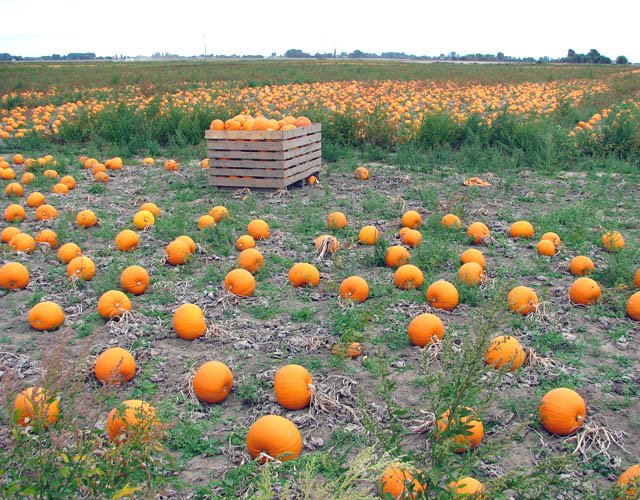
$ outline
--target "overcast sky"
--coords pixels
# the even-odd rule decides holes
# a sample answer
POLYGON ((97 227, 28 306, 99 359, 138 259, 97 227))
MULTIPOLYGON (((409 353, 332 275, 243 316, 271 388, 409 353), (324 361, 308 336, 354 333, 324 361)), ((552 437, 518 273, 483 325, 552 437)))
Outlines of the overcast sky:
POLYGON ((23 56, 93 52, 100 56, 123 55, 150 55, 158 51, 187 56, 203 54, 205 40, 208 54, 282 54, 288 49, 300 49, 308 53, 359 50, 376 53, 391 51, 433 56, 454 51, 460 54, 502 52, 509 56, 563 57, 570 47, 579 53, 586 53, 592 48, 613 59, 622 54, 631 61, 640 63, 640 0, 539 0, 526 2, 510 0, 378 1, 325 0, 314 2, 282 0, 137 1, 47 0, 0 0, 0 51, 23 56))

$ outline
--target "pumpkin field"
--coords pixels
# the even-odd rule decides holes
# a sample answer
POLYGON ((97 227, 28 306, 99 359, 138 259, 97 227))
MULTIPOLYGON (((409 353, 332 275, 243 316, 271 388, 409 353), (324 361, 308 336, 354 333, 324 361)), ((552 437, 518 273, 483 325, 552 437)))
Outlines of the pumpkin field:
POLYGON ((325 61, 216 61, 212 62, 0 64, 0 213, 0 498, 312 499, 640 499, 640 362, 640 70, 630 65, 474 65, 325 61), (290 131, 322 123, 322 164, 316 173, 283 189, 215 189, 208 184, 215 159, 205 143, 205 131, 290 131))

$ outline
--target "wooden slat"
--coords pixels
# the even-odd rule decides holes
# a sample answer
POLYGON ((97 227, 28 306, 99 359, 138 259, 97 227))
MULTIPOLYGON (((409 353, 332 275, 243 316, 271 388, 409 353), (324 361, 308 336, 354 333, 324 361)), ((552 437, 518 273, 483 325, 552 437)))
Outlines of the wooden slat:
POLYGON ((221 140, 238 139, 281 140, 289 139, 311 134, 321 131, 321 124, 317 123, 307 127, 298 127, 287 131, 253 130, 205 130, 205 139, 223 139, 221 140))
POLYGON ((214 186, 225 186, 242 188, 243 187, 272 188, 276 189, 285 187, 284 179, 246 178, 248 179, 240 178, 228 178, 211 176, 209 179, 209 185, 214 186))
POLYGON ((319 172, 320 168, 320 161, 318 161, 317 165, 310 165, 305 169, 297 174, 290 177, 288 177, 284 180, 285 186, 287 186, 318 172, 319 172))
POLYGON ((283 152, 284 159, 288 159, 297 156, 311 152, 321 150, 321 142, 317 142, 311 144, 286 151, 283 152))
POLYGON ((260 151, 264 150, 273 151, 283 151, 283 141, 267 142, 268 141, 234 140, 220 140, 208 139, 206 142, 207 148, 211 150, 232 150, 255 151, 260 151))
POLYGON ((263 168, 256 169, 248 168, 216 168, 210 167, 208 171, 209 176, 229 176, 233 175, 238 176, 264 177, 283 178, 286 171, 283 169, 268 170, 263 168))
POLYGON ((321 123, 316 123, 306 127, 297 127, 297 128, 285 131, 282 131, 283 135, 283 139, 289 139, 305 135, 307 135, 322 131, 321 130, 321 123))
POLYGON ((286 140, 282 142, 283 150, 289 150, 293 148, 298 147, 312 143, 321 142, 321 133, 316 133, 318 134, 313 134, 304 136, 297 138, 286 140))
POLYGON ((209 159, 209 164, 210 168, 217 168, 221 167, 228 168, 260 168, 285 169, 304 162, 321 156, 321 150, 317 150, 285 160, 264 160, 226 159, 209 159))
POLYGON ((246 160, 254 159, 259 160, 285 160, 284 152, 280 151, 260 151, 214 150, 209 149, 207 157, 211 160, 223 159, 246 160))

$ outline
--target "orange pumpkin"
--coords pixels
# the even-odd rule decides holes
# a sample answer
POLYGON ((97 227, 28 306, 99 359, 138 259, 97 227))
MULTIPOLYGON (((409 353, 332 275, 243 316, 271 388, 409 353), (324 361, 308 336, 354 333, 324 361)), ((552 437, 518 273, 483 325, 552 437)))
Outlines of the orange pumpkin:
POLYGON ((218 223, 223 219, 224 219, 229 217, 229 213, 227 209, 223 206, 214 206, 210 211, 208 215, 209 215, 214 218, 215 222, 218 223))
POLYGON ((45 301, 37 304, 31 308, 28 315, 30 324, 34 329, 43 331, 46 330, 52 330, 60 326, 64 320, 64 313, 58 304, 50 301, 45 301))
POLYGON ((408 327, 408 336, 411 343, 418 346, 423 347, 431 342, 436 342, 442 339, 444 335, 444 326, 439 317, 429 313, 424 313, 413 318, 408 327))
POLYGON ((60 183, 66 185, 69 190, 71 190, 75 188, 76 184, 74 177, 70 175, 66 175, 60 179, 60 183))
POLYGON ((570 299, 573 303, 583 305, 592 305, 596 303, 601 296, 601 290, 597 282, 590 278, 586 277, 580 277, 571 286, 569 294, 570 299))
POLYGON ((62 183, 58 183, 53 186, 52 191, 53 193, 60 194, 67 194, 69 190, 68 186, 66 184, 62 183))
POLYGON ((141 205, 141 206, 139 210, 141 211, 145 210, 151 213, 154 217, 155 218, 160 217, 161 213, 159 207, 155 204, 151 202, 146 202, 141 205))
POLYGON ((191 253, 188 244, 183 241, 179 240, 175 240, 168 244, 165 250, 165 254, 167 261, 172 265, 179 265, 186 264, 190 258, 191 253))
POLYGON ((136 228, 140 230, 144 229, 149 226, 155 225, 155 217, 150 211, 146 210, 141 210, 136 213, 134 217, 133 222, 136 228))
POLYGON ((0 286, 6 289, 11 290, 18 289, 26 287, 29 282, 30 275, 27 269, 23 264, 16 262, 9 262, 0 267, 0 286))
POLYGON ((29 253, 33 252, 36 247, 36 243, 33 237, 27 234, 23 233, 19 233, 13 236, 9 242, 9 247, 13 250, 18 252, 29 253))
POLYGON ((340 248, 340 245, 338 241, 334 236, 330 235, 319 235, 314 241, 314 246, 316 250, 320 250, 324 244, 326 247, 326 254, 332 254, 340 248))
POLYGON ((552 240, 548 239, 542 239, 537 243, 536 247, 538 254, 542 256, 554 256, 556 251, 556 247, 552 240))
POLYGON ((634 285, 638 288, 640 289, 640 269, 638 269, 635 274, 634 277, 634 285))
POLYGON ((72 259, 67 265, 67 274, 70 278, 74 277, 88 281, 92 279, 95 274, 95 266, 92 260, 88 258, 83 256, 79 256, 72 259))
POLYGON ((238 257, 238 267, 246 270, 253 274, 257 273, 262 267, 264 262, 262 254, 258 250, 254 248, 248 248, 240 253, 238 257))
POLYGON ((327 221, 327 225, 329 229, 341 229, 346 226, 347 222, 346 216, 341 212, 333 212, 329 214, 327 221))
POLYGON ((103 293, 98 302, 98 313, 104 318, 109 320, 117 316, 123 316, 124 311, 131 310, 131 303, 128 297, 124 293, 117 290, 110 290, 104 293, 103 293))
POLYGON ((186 235, 182 235, 175 238, 175 241, 182 241, 187 244, 189 248, 189 252, 190 254, 194 254, 196 250, 196 245, 193 239, 190 237, 186 235))
POLYGON ((175 160, 171 159, 170 159, 166 161, 164 166, 166 171, 176 171, 180 168, 178 164, 175 160))
POLYGON ((359 239, 360 243, 368 245, 374 245, 379 240, 380 234, 377 228, 373 226, 364 226, 360 231, 359 235, 359 239))
POLYGON ((368 179, 369 175, 369 174, 368 170, 364 167, 359 167, 355 169, 354 175, 355 179, 360 180, 364 180, 368 179))
MULTIPOLYGON (((471 409, 466 408, 467 415, 463 416, 460 420, 467 428, 468 434, 460 434, 454 437, 455 444, 459 446, 453 449, 457 453, 461 453, 473 449, 479 445, 484 435, 484 429, 483 424, 480 420, 473 418, 473 413, 471 409)), ((439 440, 440 435, 445 431, 449 424, 450 418, 450 410, 445 411, 437 420, 437 431, 436 436, 439 440)))
POLYGON ((438 309, 442 309, 450 311, 454 309, 458 303, 459 299, 459 294, 457 288, 449 282, 444 280, 440 280, 431 284, 428 288, 426 294, 427 300, 431 306, 438 309))
POLYGON ((358 356, 363 352, 363 347, 361 343, 357 342, 339 342, 333 346, 332 350, 332 354, 342 357, 349 357, 353 358, 358 356))
POLYGON ((402 217, 402 226, 407 227, 411 229, 417 229, 421 224, 421 217, 419 213, 415 211, 411 210, 404 213, 402 217))
POLYGON ((150 431, 155 427, 159 426, 156 417, 155 408, 148 403, 140 400, 126 400, 117 407, 111 410, 107 418, 107 423, 106 425, 108 437, 112 440, 122 441, 130 437, 144 440, 148 439, 150 431))
POLYGON ((394 274, 394 284, 399 288, 409 290, 418 288, 422 285, 424 278, 422 271, 418 267, 411 264, 404 264, 397 268, 394 274))
POLYGON ((279 404, 289 410, 296 410, 304 408, 309 404, 312 395, 313 383, 312 379, 308 371, 302 366, 295 364, 290 364, 279 369, 275 376, 274 383, 274 387, 276 398, 279 404))
POLYGON ((453 498, 457 500, 463 498, 474 499, 481 498, 480 494, 483 492, 484 488, 481 482, 471 477, 465 477, 449 484, 449 490, 454 496, 453 498))
POLYGON ((17 234, 20 234, 21 231, 18 228, 14 226, 9 226, 5 228, 4 228, 0 234, 0 239, 1 237, 2 242, 7 243, 17 234))
POLYGON ((234 269, 227 274, 224 282, 226 290, 236 295, 243 296, 249 296, 254 292, 256 283, 255 284, 255 279, 250 272, 244 269, 234 269))
POLYGON ((233 381, 232 371, 223 363, 216 361, 211 361, 205 363, 199 367, 195 374, 192 382, 195 395, 201 400, 208 403, 217 403, 224 400, 232 389, 233 381))
POLYGON ((558 234, 557 234, 553 232, 546 232, 541 238, 541 240, 547 240, 551 241, 554 245, 556 247, 560 246, 561 244, 561 239, 558 234))
POLYGON ((212 216, 207 215, 204 215, 198 218, 198 226, 200 229, 209 228, 215 228, 216 223, 212 216))
POLYGON ((133 265, 124 269, 120 277, 120 284, 123 289, 135 295, 139 295, 145 292, 148 286, 150 278, 148 273, 142 266, 133 265))
POLYGON ((510 291, 508 295, 508 300, 509 308, 512 312, 519 313, 523 315, 526 315, 532 312, 536 311, 538 303, 538 297, 532 289, 524 286, 517 286, 510 291))
POLYGON ((251 249, 255 247, 255 242, 254 238, 247 234, 239 237, 236 242, 236 248, 239 250, 251 249))
POLYGON ((192 340, 202 336, 207 330, 207 325, 204 319, 204 314, 198 305, 186 303, 177 308, 173 314, 173 327, 180 338, 187 340, 192 340))
POLYGON ((247 231, 250 236, 255 240, 260 240, 268 238, 270 233, 268 224, 264 220, 260 219, 255 219, 248 224, 247 231))
POLYGON ((640 292, 636 292, 629 298, 626 304, 626 311, 628 316, 634 320, 640 321, 640 292))
POLYGON ((388 498, 389 494, 393 499, 408 500, 414 500, 420 495, 425 492, 425 489, 409 472, 397 467, 390 466, 385 469, 379 482, 382 498, 388 498))
POLYGON ((126 350, 120 347, 113 347, 106 350, 99 355, 94 366, 94 373, 97 379, 103 383, 113 383, 117 384, 131 380, 134 377, 136 368, 134 357, 126 350))
POLYGON ((570 265, 570 269, 573 274, 579 276, 585 276, 591 273, 595 268, 593 261, 589 258, 581 255, 576 257, 571 261, 570 265))
POLYGON ((356 300, 361 303, 368 299, 369 287, 366 280, 358 276, 351 276, 342 281, 339 290, 340 296, 344 299, 356 300))
POLYGON ((32 183, 35 179, 35 175, 33 173, 29 172, 25 172, 22 176, 21 178, 21 182, 23 185, 27 185, 32 183))
POLYGON ((609 231, 602 236, 602 244, 604 248, 610 252, 621 251, 624 247, 624 238, 619 232, 615 231, 609 231))
POLYGON ((108 175, 104 172, 97 172, 96 174, 95 172, 94 180, 97 182, 107 183, 109 180, 109 179, 108 175))
POLYGON ((291 267, 288 275, 288 279, 294 287, 306 286, 309 287, 314 287, 318 284, 320 277, 319 272, 315 266, 307 263, 296 263, 291 267))
POLYGON ((561 435, 568 435, 576 431, 583 425, 586 414, 586 406, 582 397, 576 392, 567 388, 556 388, 546 393, 539 403, 538 412, 539 419, 545 429, 554 434, 561 435))
POLYGON ((516 370, 524 363, 525 357, 525 352, 520 343, 515 337, 507 336, 498 336, 492 340, 485 354, 485 360, 487 364, 497 369, 507 364, 510 371, 516 370))
POLYGON ((479 285, 484 281, 485 277, 484 271, 482 267, 478 263, 474 262, 469 262, 464 264, 459 268, 458 275, 461 282, 471 286, 479 285))
POLYGON ((55 248, 59 245, 58 239, 56 233, 52 230, 48 229, 44 229, 37 234, 35 240, 36 242, 47 246, 50 248, 55 248))
POLYGON ((395 245, 387 248, 385 256, 385 262, 387 266, 393 268, 398 267, 405 264, 409 264, 410 260, 410 254, 403 246, 399 245, 395 245))
POLYGON ((417 247, 422 241, 422 234, 418 230, 412 229, 407 230, 402 237, 402 242, 411 248, 417 247))
POLYGON ((532 237, 534 233, 534 228, 532 224, 526 221, 518 221, 513 223, 510 227, 510 236, 513 238, 518 238, 522 237, 527 239, 532 237))
POLYGON ((11 204, 5 209, 4 216, 5 220, 9 222, 13 222, 22 221, 26 217, 26 213, 23 207, 17 204, 11 204))
MULTIPOLYGON (((639 485, 640 487, 640 464, 637 464, 625 470, 618 480, 616 484, 621 487, 625 488, 624 493, 625 499, 630 499, 637 498, 638 490, 639 485)), ((621 500, 619 497, 617 500, 621 500)))
POLYGON ((10 183, 6 186, 5 190, 8 197, 14 196, 17 197, 21 197, 23 194, 23 189, 21 184, 14 182, 15 183, 10 183))
POLYGON ((115 239, 116 245, 119 251, 130 251, 135 250, 138 246, 140 240, 137 233, 129 229, 125 229, 118 234, 115 239))
POLYGON ((447 214, 441 218, 441 226, 444 227, 451 228, 460 229, 462 225, 459 217, 453 214, 447 214))
POLYGON ((480 222, 473 222, 469 227, 467 233, 469 238, 471 238, 473 243, 477 244, 484 243, 488 242, 490 237, 490 232, 487 226, 480 222))
POLYGON ((41 387, 30 387, 19 394, 14 401, 14 413, 17 423, 22 426, 34 425, 35 421, 42 421, 44 425, 56 423, 58 417, 59 411, 57 399, 50 400, 50 399, 41 387))
POLYGON ((82 255, 81 249, 77 245, 73 243, 66 243, 61 246, 58 250, 57 256, 59 261, 63 263, 68 264, 73 259, 82 255))
POLYGON ((58 214, 56 208, 49 204, 42 204, 37 208, 36 213, 36 219, 40 221, 43 220, 47 220, 58 217, 58 214))
POLYGON ((294 459, 299 455, 302 448, 302 439, 300 433, 295 425, 289 420, 283 417, 276 415, 265 415, 254 422, 251 426, 247 434, 246 441, 247 449, 253 460, 261 456, 260 463, 264 463, 271 458, 275 458, 282 461, 294 459))

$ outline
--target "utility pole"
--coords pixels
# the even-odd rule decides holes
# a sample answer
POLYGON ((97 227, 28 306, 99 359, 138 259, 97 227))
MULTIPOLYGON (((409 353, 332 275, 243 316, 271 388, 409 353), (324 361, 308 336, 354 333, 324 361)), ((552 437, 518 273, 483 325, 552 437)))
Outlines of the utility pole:
POLYGON ((206 33, 203 33, 204 41, 204 62, 206 63, 207 54, 206 41, 206 33))

